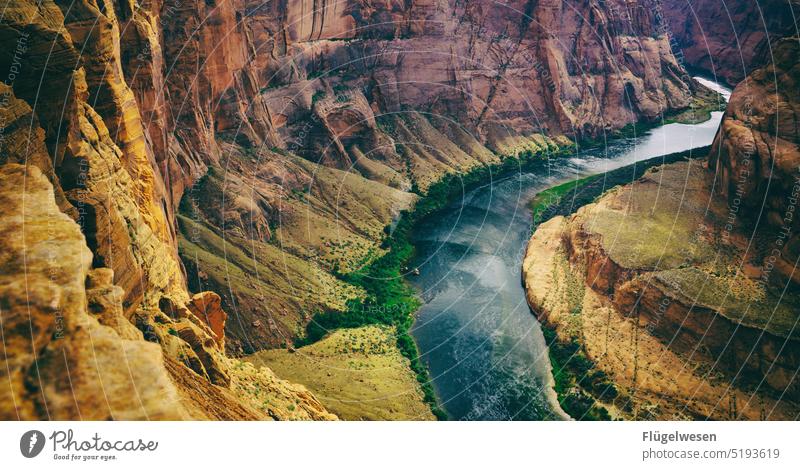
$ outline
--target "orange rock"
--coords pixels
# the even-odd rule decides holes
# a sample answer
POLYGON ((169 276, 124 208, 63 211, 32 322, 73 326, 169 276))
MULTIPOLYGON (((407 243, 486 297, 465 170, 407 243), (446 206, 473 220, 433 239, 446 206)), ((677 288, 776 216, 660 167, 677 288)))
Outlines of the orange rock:
POLYGON ((227 313, 222 309, 220 296, 213 292, 207 291, 195 294, 187 304, 187 308, 195 315, 206 323, 214 334, 216 342, 220 350, 224 351, 225 333, 225 325, 227 318, 227 313))
POLYGON ((114 327, 123 325, 120 290, 106 284, 112 275, 108 271, 97 273, 90 279, 90 306, 101 306, 100 317, 106 320, 113 319, 113 327, 105 326, 87 311, 87 296, 85 286, 92 258, 78 225, 59 210, 55 203, 52 186, 37 167, 9 164, 0 167, 0 204, 4 212, 0 220, 3 266, 0 276, 0 298, 4 299, 4 308, 0 312, 5 333, 0 349, 9 367, 0 368, 0 381, 8 385, 0 388, 0 419, 73 419, 96 420, 119 419, 180 419, 185 416, 157 345, 140 340, 129 330, 119 330, 114 327), (99 301, 100 291, 110 294, 99 301))

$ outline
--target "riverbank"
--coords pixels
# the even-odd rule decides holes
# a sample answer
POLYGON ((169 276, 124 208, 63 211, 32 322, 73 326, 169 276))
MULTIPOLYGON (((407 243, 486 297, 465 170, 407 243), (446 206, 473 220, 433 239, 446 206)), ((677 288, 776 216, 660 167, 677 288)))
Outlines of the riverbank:
MULTIPOLYGON (((757 281, 763 253, 748 249, 748 236, 736 222, 733 228, 724 225, 728 209, 724 201, 712 196, 703 160, 684 159, 653 167, 633 182, 605 191, 604 195, 576 210, 570 206, 545 221, 541 221, 529 243, 523 265, 523 279, 529 304, 546 329, 559 399, 565 410, 577 419, 789 419, 797 415, 798 407, 783 390, 791 390, 798 338, 793 328, 793 311, 800 302, 795 297, 784 295, 757 281)), ((596 179, 575 190, 585 191, 596 179)), ((563 196, 559 204, 570 205, 563 196)), ((763 235, 751 234, 757 241, 763 235)))
POLYGON ((533 230, 539 224, 544 222, 557 215, 566 216, 572 214, 581 207, 591 202, 605 192, 617 186, 629 183, 639 178, 649 169, 656 165, 667 164, 694 158, 705 158, 711 146, 704 146, 689 150, 651 158, 600 174, 588 175, 555 185, 536 194, 529 204, 533 217, 533 230))
MULTIPOLYGON (((562 409, 574 419, 587 420, 608 420, 613 418, 606 406, 596 397, 604 397, 607 401, 616 402, 622 410, 629 408, 626 397, 622 397, 619 389, 586 353, 580 341, 574 338, 559 338, 555 326, 540 322, 547 343, 556 393, 562 409)), ((557 216, 568 216, 613 188, 636 180, 652 167, 705 156, 711 147, 707 146, 649 159, 602 174, 589 175, 556 185, 538 193, 529 203, 533 218, 532 233, 541 224, 557 216)), ((579 280, 569 276, 573 288, 579 288, 579 280)), ((579 303, 579 299, 574 299, 574 303, 579 303)))
POLYGON ((422 389, 425 401, 438 419, 447 419, 446 413, 438 406, 427 368, 420 360, 418 349, 409 332, 414 320, 414 314, 421 304, 417 293, 404 279, 413 274, 407 265, 414 255, 414 247, 411 242, 412 233, 418 224, 424 223, 450 203, 455 198, 473 189, 505 177, 512 173, 529 171, 538 166, 544 166, 547 159, 557 159, 573 153, 575 147, 552 144, 539 152, 526 151, 516 157, 505 157, 501 163, 478 167, 463 175, 449 175, 431 185, 426 194, 419 199, 412 210, 403 212, 393 230, 389 230, 380 247, 387 252, 358 271, 344 274, 338 273, 339 278, 352 285, 362 288, 367 294, 366 298, 350 300, 346 312, 322 312, 315 315, 308 326, 305 344, 317 342, 330 332, 342 328, 356 328, 368 325, 387 325, 395 328, 398 347, 402 355, 408 359, 422 389))
MULTIPOLYGON (((444 411, 439 409, 427 366, 420 361, 418 346, 409 331, 414 322, 414 314, 421 305, 418 294, 406 281, 406 276, 415 276, 415 268, 408 265, 414 256, 415 248, 411 240, 416 228, 428 222, 457 197, 467 194, 470 190, 489 184, 494 184, 513 173, 525 173, 534 171, 538 174, 548 174, 546 160, 558 161, 566 156, 580 158, 589 143, 584 141, 578 145, 550 145, 538 151, 524 151, 514 157, 503 158, 499 163, 477 167, 461 175, 448 175, 430 185, 411 211, 403 212, 394 228, 387 228, 385 237, 380 247, 385 254, 363 262, 363 268, 353 272, 335 274, 339 279, 366 292, 365 298, 350 300, 345 312, 334 311, 317 313, 309 324, 305 341, 296 345, 310 344, 318 341, 332 331, 343 328, 357 328, 367 325, 388 325, 395 328, 398 348, 407 359, 420 384, 426 402, 439 419, 447 418, 444 411)), ((514 297, 523 299, 522 292, 514 297)), ((524 403, 528 398, 522 397, 524 403)))
POLYGON ((712 81, 700 76, 694 76, 694 89, 689 107, 683 110, 664 114, 660 119, 649 121, 641 121, 610 132, 606 135, 591 139, 584 139, 581 143, 581 148, 587 148, 604 146, 615 140, 639 137, 656 128, 671 124, 685 124, 690 125, 703 123, 711 119, 714 112, 724 112, 727 106, 727 102, 731 91, 712 81))

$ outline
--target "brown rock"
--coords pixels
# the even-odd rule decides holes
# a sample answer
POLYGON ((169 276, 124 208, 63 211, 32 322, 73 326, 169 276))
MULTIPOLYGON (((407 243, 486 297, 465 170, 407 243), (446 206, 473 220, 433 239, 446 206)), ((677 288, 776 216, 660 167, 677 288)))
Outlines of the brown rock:
MULTIPOLYGON (((652 13, 643 8, 627 18, 629 3, 619 0, 570 8, 555 0, 530 5, 520 0, 498 9, 492 2, 368 2, 354 0, 312 8, 309 1, 252 5, 247 0, 168 2, 102 2, 82 0, 72 6, 52 1, 12 0, 0 25, 0 40, 13 45, 26 33, 27 61, 13 87, 19 100, 37 104, 35 115, 45 141, 34 160, 66 196, 62 205, 81 223, 97 267, 110 267, 124 292, 123 309, 128 318, 139 309, 155 309, 164 295, 185 304, 185 275, 176 259, 176 237, 191 239, 193 255, 204 249, 198 229, 177 216, 180 201, 186 216, 240 246, 258 241, 256 261, 242 271, 278 272, 286 251, 298 256, 291 263, 292 280, 322 294, 310 299, 298 299, 286 285, 286 277, 260 276, 256 290, 269 293, 267 303, 293 312, 286 321, 255 335, 229 327, 228 341, 252 349, 276 346, 308 322, 296 312, 340 308, 349 292, 315 264, 322 241, 302 233, 297 227, 312 226, 321 233, 341 233, 361 246, 324 263, 344 265, 375 247, 380 230, 415 198, 406 192, 415 183, 422 190, 443 175, 499 160, 492 152, 516 154, 526 150, 548 152, 565 142, 559 135, 594 135, 688 105, 688 88, 652 13), (276 253, 269 245, 279 225, 285 251, 276 253), (348 177, 321 171, 317 163, 348 171, 348 177), (224 178, 212 173, 225 157, 224 178)), ((183 256, 192 290, 233 289, 245 325, 262 316, 263 305, 238 278, 231 283, 214 264, 221 253, 207 252, 207 256, 183 256)), ((13 47, 0 51, 0 67, 7 69, 15 62, 13 47)))
MULTIPOLYGON (((61 418, 160 417, 211 417, 224 415, 210 410, 214 406, 182 389, 192 376, 209 384, 203 388, 222 408, 239 409, 249 420, 267 417, 266 410, 239 387, 232 391, 227 357, 220 351, 223 339, 184 306, 189 298, 178 258, 174 215, 185 186, 197 179, 220 154, 217 136, 233 137, 243 125, 239 145, 271 139, 268 112, 259 99, 260 84, 247 65, 253 60, 247 32, 231 33, 239 22, 239 2, 225 2, 212 9, 202 2, 173 9, 171 5, 85 0, 72 5, 51 1, 15 0, 5 8, 0 27, 0 40, 11 47, 0 49, 0 67, 15 73, 0 90, 3 96, 0 112, 4 125, 1 164, 16 162, 38 167, 56 187, 55 198, 60 208, 78 222, 80 246, 64 243, 57 236, 47 243, 59 256, 57 270, 76 277, 30 278, 27 308, 45 313, 33 326, 36 334, 12 334, 3 351, 20 365, 12 372, 10 396, 2 396, 2 413, 11 413, 16 402, 22 418, 40 414, 61 418), (219 15, 197 30, 182 18, 196 19, 197 7, 219 15), (64 368, 70 371, 77 391, 72 401, 67 394, 64 368), (196 88, 189 83, 198 73, 208 79, 196 88), (162 352, 174 366, 164 376, 162 352), (168 301, 171 317, 158 310, 166 297, 168 301), (68 338, 51 338, 53 329, 71 334, 68 338), (146 390, 138 400, 130 396, 139 386, 146 390), (166 67, 173 67, 172 82, 164 79, 166 67), (126 374, 121 357, 134 362, 126 374), (103 389, 114 395, 102 406, 103 389), (228 392, 215 393, 212 381, 228 392), (201 62, 210 66, 198 72, 195 66, 201 62), (190 96, 188 107, 176 104, 190 96), (37 343, 32 347, 25 344, 25 337, 37 343), (36 359, 22 354, 32 349, 36 359), (150 401, 161 394, 161 404, 150 401), (221 99, 238 93, 239 99, 221 99)), ((3 313, 16 318, 23 307, 18 264, 8 264, 7 293, 1 298, 18 307, 3 308, 3 313)), ((269 224, 258 204, 240 224, 269 239, 269 224)), ((286 418, 331 418, 312 398, 303 397, 310 407, 286 418)), ((262 384, 268 392, 290 397, 300 391, 271 383, 274 376, 262 384)), ((2 221, 14 221, 21 196, 16 198, 2 221)), ((62 214, 56 210, 52 226, 60 228, 62 214)), ((45 219, 35 213, 30 223, 45 219)))
POLYGON ((124 293, 123 289, 113 284, 113 271, 107 268, 99 268, 89 271, 86 283, 86 293, 88 305, 88 310, 91 314, 96 315, 99 322, 114 329, 122 338, 132 340, 142 340, 142 334, 124 315, 122 304, 124 293))
MULTIPOLYGON (((652 120, 689 104, 689 87, 653 10, 657 0, 590 2, 567 8, 561 0, 515 1, 500 7, 490 1, 403 2, 348 0, 341 5, 304 1, 253 4, 250 0, 168 2, 11 0, 0 23, 0 42, 22 47, 0 49, 0 70, 22 63, 8 105, 0 110, 7 125, 0 161, 36 165, 55 187, 56 205, 78 222, 92 256, 93 279, 82 288, 97 321, 126 338, 137 335, 124 321, 133 321, 144 336, 143 350, 161 347, 184 406, 195 417, 226 417, 222 408, 241 398, 236 416, 264 417, 257 399, 245 407, 248 377, 275 378, 255 373, 237 378, 221 350, 248 351, 281 344, 309 322, 311 311, 342 310, 359 292, 331 275, 329 269, 351 265, 375 249, 385 227, 417 198, 408 189, 424 191, 440 176, 499 161, 498 154, 553 151, 569 137, 595 136, 641 120, 652 120), (245 328, 264 317, 264 304, 284 313, 267 328, 245 328), (231 292, 225 300, 205 294, 199 306, 189 299, 186 284, 194 291, 231 292), (225 325, 225 311, 235 297, 241 321, 225 325), (185 387, 193 387, 220 402, 215 404, 185 387), (296 296, 298 287, 315 295, 296 296), (328 244, 334 232, 343 239, 328 244)), ((311 397, 301 412, 268 411, 275 419, 329 417, 311 397)), ((301 391, 277 384, 274 392, 288 402, 301 391)))
POLYGON ((771 233, 770 242, 757 248, 771 267, 764 270, 770 282, 782 285, 788 283, 800 286, 800 277, 794 267, 800 253, 800 217, 796 216, 795 208, 800 189, 798 174, 800 167, 800 133, 796 124, 796 117, 800 112, 800 47, 797 36, 775 42, 773 46, 772 60, 765 66, 755 71, 736 87, 713 144, 709 159, 709 169, 715 176, 719 193, 756 229, 768 229, 771 233), (767 208, 760 220, 749 220, 750 214, 759 214, 763 207, 767 208))
POLYGON ((221 298, 216 293, 207 291, 195 294, 187 304, 187 308, 196 316, 207 324, 213 333, 214 338, 218 347, 221 351, 225 351, 225 323, 228 315, 222 310, 221 303, 221 298))
POLYGON ((170 318, 175 319, 188 318, 191 313, 188 308, 179 301, 169 296, 163 296, 159 302, 159 310, 170 318))
POLYGON ((724 2, 717 0, 663 0, 661 4, 661 9, 687 65, 700 69, 733 85, 737 84, 748 75, 769 61, 770 51, 776 41, 787 35, 796 34, 795 14, 792 10, 792 3, 784 0, 728 0, 724 2))
POLYGON ((230 385, 230 378, 227 372, 227 364, 222 360, 224 357, 220 352, 216 350, 216 342, 193 323, 184 319, 175 323, 174 327, 177 332, 177 336, 189 345, 201 362, 206 373, 210 381, 217 385, 226 386, 230 385))

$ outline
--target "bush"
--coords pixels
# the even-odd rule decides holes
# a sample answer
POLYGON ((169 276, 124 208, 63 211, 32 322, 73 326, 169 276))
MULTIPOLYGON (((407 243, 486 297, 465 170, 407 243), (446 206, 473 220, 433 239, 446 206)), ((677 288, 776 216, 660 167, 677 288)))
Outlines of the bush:
POLYGON ((446 414, 436 404, 435 394, 429 378, 427 369, 420 360, 415 342, 408 332, 413 322, 413 314, 421 305, 413 288, 405 282, 402 275, 405 267, 414 257, 414 248, 410 241, 414 227, 440 211, 455 197, 491 178, 497 178, 541 163, 540 154, 527 151, 516 157, 504 158, 500 164, 477 167, 459 178, 449 173, 429 187, 426 195, 418 200, 413 210, 401 212, 400 219, 393 232, 388 226, 384 230, 385 238, 380 246, 388 251, 384 255, 357 271, 345 274, 333 272, 341 279, 366 291, 366 299, 348 301, 344 312, 317 312, 307 327, 306 338, 296 345, 308 344, 318 341, 328 332, 340 328, 353 328, 375 324, 394 326, 397 332, 397 347, 404 356, 409 359, 412 371, 417 375, 425 400, 438 419, 446 419, 446 414))

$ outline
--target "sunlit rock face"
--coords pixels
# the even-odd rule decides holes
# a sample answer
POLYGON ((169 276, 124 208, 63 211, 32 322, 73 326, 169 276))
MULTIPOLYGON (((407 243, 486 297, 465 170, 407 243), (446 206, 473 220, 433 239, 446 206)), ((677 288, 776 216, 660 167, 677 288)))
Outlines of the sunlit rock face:
POLYGON ((6 383, 0 396, 0 416, 4 419, 178 419, 183 417, 176 389, 170 381, 158 345, 143 341, 139 332, 123 316, 121 305, 121 288, 109 286, 110 276, 91 272, 91 289, 87 292, 84 285, 90 274, 92 255, 77 224, 56 206, 52 185, 37 167, 8 164, 0 167, 0 198, 4 209, 0 230, 3 235, 3 268, 0 278, 4 339, 1 348, 8 365, 0 374, 0 380, 6 383))
MULTIPOLYGON (((160 363, 152 377, 169 396, 172 386, 182 407, 121 410, 116 403, 96 417, 138 417, 145 413, 163 417, 322 419, 333 418, 304 388, 281 381, 265 369, 238 367, 228 356, 293 344, 316 312, 346 309, 347 301, 365 294, 333 274, 354 271, 379 250, 387 226, 437 179, 527 151, 547 152, 574 138, 592 137, 689 106, 692 87, 674 55, 655 1, 472 1, 319 1, 173 0, 136 2, 129 0, 11 0, 0 19, 0 71, 10 71, 2 88, 3 139, 0 163, 35 165, 51 186, 53 204, 76 223, 83 238, 66 247, 63 270, 75 270, 68 288, 76 291, 75 316, 82 318, 94 306, 98 323, 142 351, 142 364, 160 363), (91 253, 77 264, 76 252, 91 253), (290 411, 280 404, 299 401, 290 411)), ((55 401, 69 418, 77 408, 55 401)))
POLYGON ((37 167, 11 163, 0 166, 0 200, 4 209, 0 230, 3 235, 3 266, 0 276, 1 315, 4 337, 0 349, 7 364, 0 374, 0 378, 6 385, 0 395, 0 417, 6 420, 218 419, 335 419, 305 388, 277 379, 270 370, 231 360, 223 355, 224 335, 221 328, 226 315, 219 307, 219 296, 208 292, 195 295, 187 306, 163 300, 160 307, 174 315, 172 319, 159 310, 140 310, 128 318, 123 308, 124 289, 113 284, 114 272, 108 268, 91 269, 93 256, 77 223, 59 209, 51 182, 37 167))
POLYGON ((4 46, 0 61, 9 74, 1 89, 0 115, 3 125, 0 158, 0 192, 3 203, 2 232, 5 245, 2 277, 3 355, 9 363, 1 379, 8 384, 0 398, 0 415, 7 419, 335 419, 305 388, 279 380, 268 370, 245 365, 224 355, 224 314, 214 293, 201 293, 190 300, 183 269, 178 256, 174 212, 168 188, 138 102, 123 73, 119 20, 129 19, 132 5, 86 2, 68 5, 19 1, 8 5, 0 26, 4 46), (161 310, 167 306, 184 314, 172 317, 161 310))

